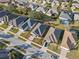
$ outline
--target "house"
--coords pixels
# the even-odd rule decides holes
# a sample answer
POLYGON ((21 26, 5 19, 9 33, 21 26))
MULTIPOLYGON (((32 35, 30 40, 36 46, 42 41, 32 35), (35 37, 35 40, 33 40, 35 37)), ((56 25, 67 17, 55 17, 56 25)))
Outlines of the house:
POLYGON ((8 21, 8 16, 6 15, 9 13, 3 10, 1 11, 0 12, 0 22, 6 22, 7 19, 8 21), (5 19, 6 19, 6 20, 5 21, 5 19))
POLYGON ((77 21, 75 22, 79 22, 79 13, 74 13, 74 22, 77 21))
POLYGON ((7 11, 0 11, 0 22, 4 22, 10 25, 13 25, 13 20, 14 20, 20 15, 13 14, 7 11))
POLYGON ((58 7, 59 5, 59 1, 57 0, 50 0, 52 1, 51 4, 52 7, 58 7))
POLYGON ((68 4, 70 3, 66 2, 62 2, 61 5, 61 9, 64 10, 68 10, 68 6, 70 6, 68 4))
POLYGON ((54 16, 54 14, 58 14, 57 8, 56 7, 52 7, 51 10, 50 8, 46 14, 50 16, 54 16))
POLYGON ((14 21, 13 19, 13 26, 19 27, 25 22, 27 18, 23 16, 21 16, 17 17, 14 21))
POLYGON ((45 6, 46 2, 47 1, 43 0, 41 4, 43 6, 45 6))
POLYGON ((28 5, 25 4, 29 4, 28 1, 29 0, 15 0, 15 3, 12 3, 18 6, 19 7, 23 8, 28 5))
POLYGON ((26 19, 28 20, 24 22, 20 27, 21 29, 26 30, 31 30, 36 24, 37 23, 35 19, 29 18, 30 19, 26 19))
POLYGON ((53 1, 51 0, 44 0, 48 3, 51 3, 53 1))
POLYGON ((32 31, 32 34, 33 32, 36 36, 40 37, 44 37, 49 29, 49 26, 46 25, 42 23, 38 23, 34 28, 32 31))
POLYGON ((37 8, 36 11, 44 13, 46 13, 46 9, 45 11, 44 7, 41 6, 37 8))
POLYGON ((75 15, 71 12, 65 11, 61 11, 59 18, 61 24, 64 24, 65 26, 68 25, 73 22, 74 16, 75 15))
POLYGON ((64 32, 65 31, 57 28, 50 27, 50 28, 47 33, 45 37, 44 36, 44 40, 46 40, 49 44, 50 42, 57 43, 61 43, 64 32))
POLYGON ((20 16, 15 14, 9 13, 7 14, 8 18, 7 21, 5 18, 6 22, 7 23, 10 25, 13 25, 13 21, 18 17, 20 16))
POLYGON ((24 2, 27 3, 29 1, 27 0, 14 0, 19 3, 17 4, 23 4, 24 2))
POLYGON ((74 12, 79 13, 79 3, 73 3, 71 7, 73 13, 74 12))
POLYGON ((37 4, 31 3, 30 2, 29 7, 33 10, 34 10, 39 6, 37 4))
POLYGON ((0 3, 5 4, 3 5, 8 6, 8 3, 10 3, 10 0, 0 0, 0 3))
POLYGON ((74 49, 75 47, 76 42, 71 32, 67 31, 65 31, 63 37, 62 41, 61 46, 67 49, 68 50, 74 49))
POLYGON ((72 6, 76 8, 79 8, 79 4, 77 3, 73 3, 72 6))

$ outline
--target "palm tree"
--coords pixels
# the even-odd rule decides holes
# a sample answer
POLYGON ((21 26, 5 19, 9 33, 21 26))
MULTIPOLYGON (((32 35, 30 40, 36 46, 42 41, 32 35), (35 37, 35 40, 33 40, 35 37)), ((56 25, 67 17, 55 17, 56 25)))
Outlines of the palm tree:
POLYGON ((15 52, 11 50, 9 53, 9 59, 16 59, 15 54, 15 52))
POLYGON ((9 51, 9 59, 22 59, 24 55, 17 51, 12 49, 12 50, 9 51))

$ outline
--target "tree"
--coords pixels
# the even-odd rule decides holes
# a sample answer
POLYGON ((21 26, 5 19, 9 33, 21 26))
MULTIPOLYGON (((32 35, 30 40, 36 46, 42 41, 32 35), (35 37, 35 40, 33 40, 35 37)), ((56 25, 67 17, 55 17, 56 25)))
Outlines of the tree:
POLYGON ((15 54, 15 53, 12 49, 9 53, 9 59, 16 59, 15 54))
POLYGON ((9 51, 9 59, 22 59, 23 57, 23 55, 19 52, 15 50, 13 50, 13 49, 9 51))
POLYGON ((17 13, 18 11, 15 6, 11 5, 7 5, 9 6, 5 6, 4 9, 5 10, 10 11, 8 12, 13 12, 17 13))
POLYGON ((46 8, 49 9, 52 7, 51 4, 52 3, 46 3, 46 8))
POLYGON ((0 10, 3 9, 4 6, 2 5, 0 5, 0 10))
POLYGON ((33 11, 29 12, 29 17, 34 18, 40 20, 42 15, 42 13, 40 12, 33 11))

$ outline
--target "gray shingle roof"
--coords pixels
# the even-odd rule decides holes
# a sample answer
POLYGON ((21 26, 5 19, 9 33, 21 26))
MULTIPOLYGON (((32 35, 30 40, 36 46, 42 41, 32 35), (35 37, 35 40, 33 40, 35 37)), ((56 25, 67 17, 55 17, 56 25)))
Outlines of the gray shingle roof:
POLYGON ((71 17, 67 14, 69 13, 67 13, 63 11, 62 11, 60 15, 60 17, 71 20, 71 17))
POLYGON ((5 16, 9 13, 5 11, 0 11, 0 17, 1 17, 5 16))

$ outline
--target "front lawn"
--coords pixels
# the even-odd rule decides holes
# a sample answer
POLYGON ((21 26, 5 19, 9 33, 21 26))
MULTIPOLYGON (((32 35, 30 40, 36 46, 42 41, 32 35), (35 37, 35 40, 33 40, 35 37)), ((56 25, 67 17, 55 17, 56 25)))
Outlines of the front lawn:
POLYGON ((30 31, 26 31, 22 33, 19 35, 25 38, 28 38, 30 34, 30 31))
POLYGON ((5 29, 6 29, 8 28, 8 24, 5 23, 1 25, 0 26, 1 27, 5 29))
POLYGON ((20 30, 19 29, 14 27, 10 29, 11 32, 16 33, 20 30))
POLYGON ((33 39, 33 41, 34 42, 40 45, 43 45, 43 39, 41 38, 37 38, 33 39))
POLYGON ((48 45, 48 49, 49 49, 55 52, 60 53, 60 49, 58 45, 53 43, 51 43, 48 45))

